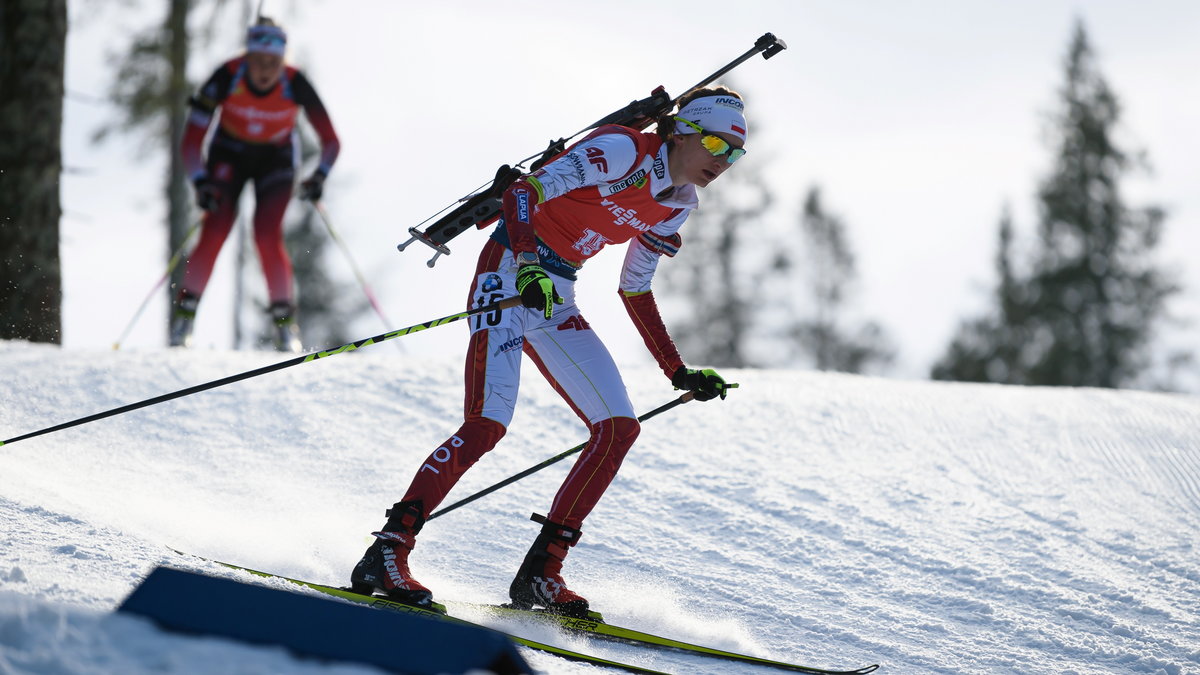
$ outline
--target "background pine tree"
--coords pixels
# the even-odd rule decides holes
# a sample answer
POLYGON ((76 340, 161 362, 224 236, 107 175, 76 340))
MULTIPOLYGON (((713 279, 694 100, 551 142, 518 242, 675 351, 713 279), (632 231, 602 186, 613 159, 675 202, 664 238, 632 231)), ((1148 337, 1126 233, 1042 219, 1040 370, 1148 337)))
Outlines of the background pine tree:
POLYGON ((61 144, 67 9, 65 0, 5 0, 0 12, 0 339, 16 339, 61 344, 62 277, 59 251, 61 144))
POLYGON ((743 367, 753 365, 747 345, 756 318, 757 298, 765 276, 760 266, 751 262, 761 245, 767 214, 774 202, 774 197, 762 174, 761 164, 743 159, 711 186, 701 190, 699 208, 691 214, 682 231, 683 247, 675 258, 663 261, 660 268, 665 293, 675 300, 663 308, 669 328, 686 363, 727 367, 743 367))
POLYGON ((827 212, 822 202, 819 188, 812 186, 805 197, 798 229, 798 245, 791 236, 777 248, 772 266, 779 274, 778 280, 771 282, 785 291, 778 304, 788 309, 782 313, 787 319, 782 330, 789 352, 789 363, 797 361, 820 370, 859 373, 873 367, 885 367, 894 360, 894 352, 883 328, 875 321, 864 321, 856 327, 850 326, 848 307, 857 279, 856 259, 851 247, 846 226, 842 219, 827 212))
POLYGON ((935 379, 958 379, 1040 385, 1117 387, 1138 385, 1151 363, 1149 347, 1157 324, 1165 318, 1165 300, 1179 290, 1168 274, 1156 268, 1152 256, 1161 234, 1165 215, 1160 207, 1127 207, 1120 190, 1120 178, 1138 166, 1134 155, 1118 147, 1114 137, 1120 115, 1119 102, 1098 69, 1083 24, 1077 22, 1068 51, 1059 109, 1053 119, 1051 140, 1055 153, 1055 166, 1038 191, 1039 208, 1038 243, 1025 277, 1014 274, 1011 255, 1012 227, 1009 216, 1002 218, 997 269, 1000 276, 995 307, 987 318, 965 322, 932 373, 935 379))
MULTIPOLYGON (((164 20, 135 34, 121 57, 108 95, 120 112, 120 118, 98 129, 93 138, 97 143, 115 131, 141 136, 149 151, 164 152, 167 159, 165 192, 167 211, 168 240, 165 261, 183 246, 195 217, 192 212, 191 197, 179 147, 184 129, 187 101, 192 89, 187 78, 188 58, 191 46, 191 37, 188 30, 188 18, 192 8, 191 0, 169 0, 164 20)), ((168 312, 184 273, 184 265, 177 265, 171 272, 170 282, 167 286, 168 312)))

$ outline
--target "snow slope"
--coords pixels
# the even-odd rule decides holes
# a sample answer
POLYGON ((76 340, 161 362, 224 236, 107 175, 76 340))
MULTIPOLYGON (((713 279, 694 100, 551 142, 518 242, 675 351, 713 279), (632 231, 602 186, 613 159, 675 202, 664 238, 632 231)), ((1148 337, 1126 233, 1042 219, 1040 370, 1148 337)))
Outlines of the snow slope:
MULTIPOLYGON (((647 422, 618 479, 588 522, 566 568, 567 578, 613 621, 692 641, 822 667, 883 666, 880 673, 1197 673, 1200 664, 1200 397, 1121 391, 1024 388, 901 381, 807 372, 733 371, 742 386, 725 402, 688 403, 647 422)), ((341 584, 419 462, 458 425, 462 395, 458 360, 430 361, 374 346, 0 448, 0 673, 179 673, 370 672, 298 661, 280 651, 163 633, 141 620, 110 614, 142 577, 158 564, 247 579, 169 551, 169 547, 312 580, 341 584)), ((0 342, 0 439, 283 360, 273 353, 195 351, 79 351, 0 342)), ((545 510, 568 465, 565 461, 427 525, 413 558, 414 572, 444 600, 498 601, 537 528, 527 516, 545 510)), ((582 442, 586 434, 576 418, 531 370, 510 433, 449 496, 452 502, 582 442)), ((546 627, 516 626, 530 637, 672 672, 728 673, 731 664, 561 636, 546 627)), ((634 366, 625 372, 637 409, 647 411, 677 396, 659 372, 634 366)), ((527 651, 527 659, 547 673, 592 673, 598 670, 527 651)))

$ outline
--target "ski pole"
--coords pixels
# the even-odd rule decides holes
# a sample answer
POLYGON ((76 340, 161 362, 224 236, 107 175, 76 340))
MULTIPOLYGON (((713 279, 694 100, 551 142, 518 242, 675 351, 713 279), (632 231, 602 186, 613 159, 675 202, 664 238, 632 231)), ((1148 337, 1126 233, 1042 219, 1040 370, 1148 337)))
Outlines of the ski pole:
POLYGON ((521 304, 521 296, 513 296, 491 304, 346 344, 332 349, 314 352, 271 365, 230 376, 91 415, 5 440, 0 441, 0 446, 80 425, 200 392, 319 359, 354 350, 384 341, 405 336, 411 333, 437 327, 472 316, 514 307, 521 304))
MULTIPOLYGON (((487 488, 431 514, 426 520, 431 520, 444 514, 474 501, 532 474, 582 450, 588 443, 584 442, 487 488)), ((688 391, 675 399, 638 417, 639 422, 645 421, 657 415, 694 399, 694 391, 688 391)))
POLYGON ((174 252, 168 263, 166 270, 147 295, 136 312, 112 347, 113 350, 119 350, 121 344, 126 338, 152 298, 169 278, 174 269, 182 259, 184 250, 188 242, 200 226, 202 221, 198 220, 187 231, 180 245, 174 252))
POLYGON ((345 243, 337 233, 326 210, 319 201, 312 201, 312 205, 319 215, 331 237, 343 252, 367 298, 372 307, 383 322, 386 329, 393 325, 384 313, 372 290, 368 284, 345 243))

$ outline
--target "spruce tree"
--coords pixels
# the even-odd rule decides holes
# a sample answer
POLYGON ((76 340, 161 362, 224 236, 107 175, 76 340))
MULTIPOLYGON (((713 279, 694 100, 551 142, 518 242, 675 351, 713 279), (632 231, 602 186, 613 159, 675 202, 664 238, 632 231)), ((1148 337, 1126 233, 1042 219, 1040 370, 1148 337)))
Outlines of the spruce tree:
POLYGON ((1018 282, 1014 274, 1012 250, 1014 235, 1010 209, 1006 207, 1001 217, 995 266, 999 282, 994 292, 995 308, 993 312, 983 317, 963 322, 944 356, 933 367, 932 378, 942 380, 1025 384, 1022 370, 1013 366, 1019 362, 1020 346, 1028 335, 1029 324, 1026 320, 1025 284, 1018 282))
POLYGON ((885 366, 893 360, 894 352, 882 327, 876 322, 866 321, 855 327, 848 326, 847 307, 857 281, 856 261, 843 219, 827 212, 822 202, 819 188, 813 186, 806 195, 800 220, 801 247, 784 244, 778 247, 773 267, 780 272, 780 282, 787 292, 781 302, 792 306, 792 311, 782 313, 792 318, 784 327, 785 338, 793 360, 800 359, 819 370, 860 373, 873 366, 885 366), (805 252, 803 264, 797 265, 791 259, 791 251, 796 248, 805 252), (811 311, 806 311, 797 301, 806 297, 811 300, 811 311))
POLYGON ((716 183, 700 191, 700 207, 688 217, 688 221, 681 231, 683 245, 676 258, 662 261, 661 269, 666 293, 680 297, 686 309, 667 321, 685 362, 728 367, 753 366, 747 343, 759 304, 757 298, 763 277, 747 259, 759 247, 766 214, 775 200, 756 162, 742 160, 736 167, 724 173, 716 183))
MULTIPOLYGON (((192 8, 190 0, 170 0, 164 21, 133 36, 127 51, 121 58, 110 92, 110 97, 121 112, 121 120, 101 127, 95 134, 95 141, 101 141, 114 130, 142 135, 147 142, 166 153, 167 169, 164 190, 166 199, 168 239, 164 260, 169 260, 183 245, 190 229, 191 196, 183 166, 180 148, 190 88, 187 78, 187 68, 191 41, 186 21, 192 8)), ((172 300, 182 279, 184 266, 178 265, 172 270, 171 282, 167 287, 168 301, 172 300)))
MULTIPOLYGON (((1014 277, 1005 251, 997 297, 999 304, 991 318, 964 323, 947 354, 932 371, 935 378, 969 379, 1037 385, 1117 387, 1135 385, 1151 363, 1149 348, 1156 326, 1165 316, 1164 302, 1179 289, 1169 276, 1155 267, 1152 256, 1161 234, 1165 216, 1161 207, 1130 208, 1122 197, 1119 180, 1136 167, 1138 155, 1119 148, 1115 136, 1120 116, 1120 103, 1099 71, 1082 23, 1075 27, 1067 57, 1059 110, 1053 118, 1051 133, 1056 165, 1039 186, 1038 244, 1025 278, 1014 277)), ((1002 251, 1009 245, 1011 224, 1002 223, 1002 251)))

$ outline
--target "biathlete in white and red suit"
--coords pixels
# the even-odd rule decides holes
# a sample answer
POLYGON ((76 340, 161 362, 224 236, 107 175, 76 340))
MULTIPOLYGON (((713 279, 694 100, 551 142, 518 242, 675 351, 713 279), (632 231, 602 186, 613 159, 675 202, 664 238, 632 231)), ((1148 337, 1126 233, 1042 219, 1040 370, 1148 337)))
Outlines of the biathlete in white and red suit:
POLYGON ((579 539, 581 525, 610 484, 639 432, 639 423, 616 364, 575 303, 575 280, 583 263, 608 245, 629 242, 620 280, 620 293, 631 318, 661 368, 677 389, 694 390, 699 401, 725 397, 728 385, 715 371, 687 369, 663 323, 650 285, 661 256, 674 256, 681 244, 680 229, 698 203, 696 187, 706 187, 745 153, 746 125, 740 95, 723 87, 691 91, 681 99, 679 112, 658 122, 658 133, 644 133, 620 126, 602 126, 531 175, 516 181, 503 195, 503 218, 481 252, 469 298, 470 306, 483 307, 518 292, 525 306, 473 316, 465 370, 465 422, 424 461, 403 498, 388 511, 388 520, 352 573, 352 587, 365 594, 378 590, 401 602, 428 607, 433 596, 408 570, 408 556, 427 517, 439 505, 462 475, 503 437, 515 411, 523 352, 589 428, 591 437, 555 497, 547 516, 533 516, 544 525, 510 586, 510 598, 519 607, 541 606, 557 613, 586 616, 588 601, 568 589, 561 575, 562 560, 579 539))
POLYGON ((200 239, 189 256, 170 329, 171 346, 189 345, 196 311, 218 255, 236 219, 239 198, 246 182, 253 179, 255 192, 254 237, 266 280, 277 349, 292 352, 301 350, 296 323, 292 265, 284 245, 283 218, 292 193, 299 156, 296 128, 298 114, 302 109, 318 135, 321 148, 319 163, 312 175, 301 184, 301 198, 319 201, 324 183, 338 155, 341 146, 326 109, 309 80, 297 69, 284 63, 286 33, 269 19, 263 18, 247 32, 246 53, 221 65, 190 101, 191 111, 183 136, 181 149, 184 166, 195 187, 197 203, 205 213, 200 239), (217 126, 208 145, 207 161, 203 156, 205 136, 215 120, 217 126))

